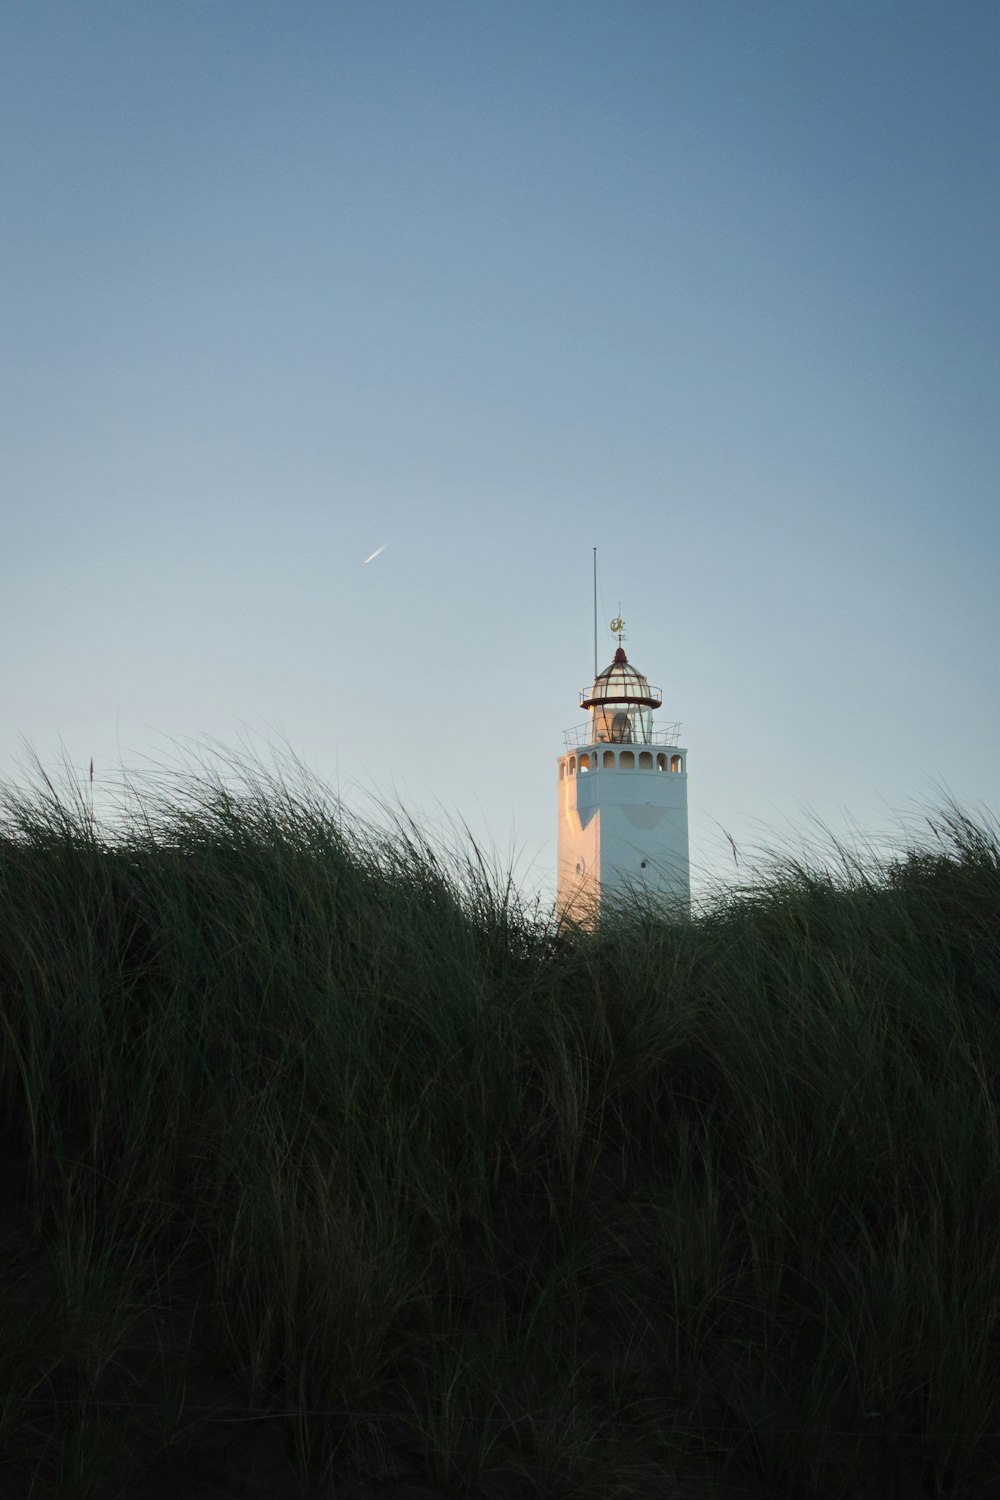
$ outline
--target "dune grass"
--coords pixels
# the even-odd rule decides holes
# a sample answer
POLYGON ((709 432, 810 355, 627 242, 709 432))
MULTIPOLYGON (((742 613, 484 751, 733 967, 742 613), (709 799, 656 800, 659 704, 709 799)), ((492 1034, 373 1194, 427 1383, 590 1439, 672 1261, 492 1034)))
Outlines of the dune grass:
POLYGON ((384 832, 354 822, 308 778, 192 768, 177 785, 134 787, 128 820, 100 827, 85 803, 47 781, 3 793, 0 832, 0 1493, 87 1498, 139 1493, 144 1465, 225 1474, 246 1434, 267 1424, 296 1470, 361 1495, 365 1483, 415 1476, 454 1495, 529 1493, 605 1500, 668 1493, 671 1477, 757 1478, 766 1496, 989 1496, 1000 1472, 1000 843, 991 824, 946 810, 921 846, 833 870, 789 859, 680 923, 634 903, 589 934, 559 930, 485 857, 434 849, 406 819, 384 832))

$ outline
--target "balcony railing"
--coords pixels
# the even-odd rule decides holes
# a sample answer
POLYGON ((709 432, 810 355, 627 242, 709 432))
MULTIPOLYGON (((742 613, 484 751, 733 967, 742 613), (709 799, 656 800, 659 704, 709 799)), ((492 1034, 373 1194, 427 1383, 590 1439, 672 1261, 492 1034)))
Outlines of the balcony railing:
POLYGON ((592 722, 587 723, 564 730, 564 741, 567 749, 573 749, 593 744, 658 745, 673 747, 678 745, 681 723, 677 722, 663 726, 652 732, 643 738, 624 742, 612 741, 608 735, 599 735, 595 740, 592 722))

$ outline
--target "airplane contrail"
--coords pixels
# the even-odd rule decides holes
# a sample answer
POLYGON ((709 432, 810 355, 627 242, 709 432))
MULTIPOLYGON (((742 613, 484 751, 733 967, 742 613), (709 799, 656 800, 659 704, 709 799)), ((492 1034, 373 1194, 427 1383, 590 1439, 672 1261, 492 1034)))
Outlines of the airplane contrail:
POLYGON ((386 548, 388 544, 383 544, 375 550, 372 554, 364 560, 364 565, 366 565, 380 555, 386 548))

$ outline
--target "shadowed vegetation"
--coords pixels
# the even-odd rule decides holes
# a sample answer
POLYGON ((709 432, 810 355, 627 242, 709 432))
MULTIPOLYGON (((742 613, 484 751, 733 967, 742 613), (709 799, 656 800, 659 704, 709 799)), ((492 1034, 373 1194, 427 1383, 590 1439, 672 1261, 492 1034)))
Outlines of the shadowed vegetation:
POLYGON ((789 860, 680 923, 634 903, 590 935, 559 931, 484 857, 437 851, 405 820, 386 833, 352 823, 317 785, 230 766, 132 790, 129 819, 98 826, 84 803, 47 782, 4 793, 0 849, 0 1493, 14 1497, 209 1494, 407 1495, 603 1497, 666 1495, 988 1497, 1000 1472, 1000 848, 994 828, 953 811, 937 819, 924 846, 832 870, 789 860))

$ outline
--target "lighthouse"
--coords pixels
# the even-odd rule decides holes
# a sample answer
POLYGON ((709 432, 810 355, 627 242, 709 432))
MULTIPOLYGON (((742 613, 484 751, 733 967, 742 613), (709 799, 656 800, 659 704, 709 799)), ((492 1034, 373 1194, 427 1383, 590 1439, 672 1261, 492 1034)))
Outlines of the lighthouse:
POLYGON ((593 927, 610 899, 626 900, 633 893, 650 895, 665 911, 687 915, 691 909, 687 801, 688 751, 679 744, 679 724, 653 728, 653 714, 662 706, 662 695, 628 659, 622 644, 625 623, 618 617, 611 626, 619 641, 612 661, 580 695, 580 706, 589 712, 588 722, 565 733, 565 753, 558 758, 558 795, 559 807, 557 907, 560 918, 593 927))

